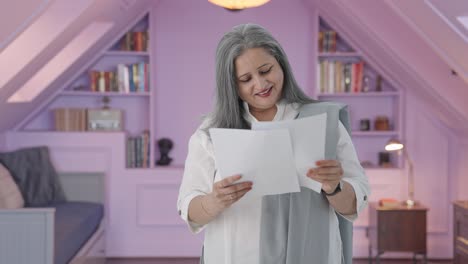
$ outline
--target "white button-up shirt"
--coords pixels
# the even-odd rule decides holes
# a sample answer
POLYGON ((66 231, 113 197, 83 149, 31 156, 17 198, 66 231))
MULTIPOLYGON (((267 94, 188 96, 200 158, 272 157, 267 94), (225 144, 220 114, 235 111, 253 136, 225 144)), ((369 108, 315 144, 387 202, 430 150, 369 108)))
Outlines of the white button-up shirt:
MULTIPOLYGON (((216 171, 216 166, 213 146, 207 134, 202 129, 205 123, 190 137, 188 154, 185 164, 185 169, 183 178, 180 188, 177 206, 182 219, 186 221, 193 234, 205 229, 204 252, 204 258, 205 264, 259 264, 259 244, 261 209, 261 198, 245 203, 242 198, 205 226, 201 226, 188 220, 188 208, 191 201, 194 197, 212 192, 213 183, 222 180, 216 171)), ((341 163, 344 173, 343 180, 349 183, 354 189, 357 202, 357 215, 344 216, 351 221, 355 220, 360 212, 368 203, 367 198, 370 193, 369 185, 363 169, 360 164, 350 137, 341 121, 339 127, 339 137, 337 151, 337 158, 341 163)), ((341 264, 342 248, 338 220, 334 208, 329 205, 330 232, 329 243, 329 264, 341 264)), ((299 104, 287 104, 282 101, 277 104, 277 113, 272 121, 293 120, 298 114, 299 104)), ((248 105, 244 102, 245 112, 244 118, 249 122, 258 122, 256 118, 249 113, 248 105)))

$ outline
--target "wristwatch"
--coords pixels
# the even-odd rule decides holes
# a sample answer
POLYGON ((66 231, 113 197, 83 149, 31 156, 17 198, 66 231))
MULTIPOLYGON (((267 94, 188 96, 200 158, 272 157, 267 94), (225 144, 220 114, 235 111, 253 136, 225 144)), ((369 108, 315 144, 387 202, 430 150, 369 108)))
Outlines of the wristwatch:
POLYGON ((321 192, 326 196, 333 196, 340 192, 341 192, 342 188, 342 182, 341 180, 335 189, 332 193, 329 193, 325 192, 322 188, 321 192))

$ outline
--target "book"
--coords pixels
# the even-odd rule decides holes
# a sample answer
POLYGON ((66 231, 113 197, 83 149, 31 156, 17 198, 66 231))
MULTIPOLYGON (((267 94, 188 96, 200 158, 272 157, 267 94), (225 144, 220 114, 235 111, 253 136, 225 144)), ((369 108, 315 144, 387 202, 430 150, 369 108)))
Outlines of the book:
POLYGON ((394 208, 400 206, 401 202, 395 199, 391 198, 382 198, 381 200, 380 198, 378 202, 379 206, 387 208, 394 208))
POLYGON ((54 118, 54 130, 59 131, 86 131, 87 129, 86 125, 88 117, 87 116, 87 108, 56 108, 52 109, 54 118))

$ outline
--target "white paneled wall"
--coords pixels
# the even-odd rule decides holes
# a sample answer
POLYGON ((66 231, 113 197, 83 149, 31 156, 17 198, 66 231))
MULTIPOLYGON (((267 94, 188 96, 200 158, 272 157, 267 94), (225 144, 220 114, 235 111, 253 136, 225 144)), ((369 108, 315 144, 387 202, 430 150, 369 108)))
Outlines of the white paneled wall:
POLYGON ((408 94, 406 108, 412 111, 407 111, 406 138, 409 153, 413 159, 414 165, 415 187, 415 198, 429 208, 427 221, 428 239, 428 252, 429 258, 452 258, 452 220, 451 203, 453 200, 453 194, 450 187, 455 184, 451 165, 453 161, 450 158, 450 153, 456 152, 456 146, 450 144, 451 132, 431 115, 430 106, 424 103, 418 98, 408 94))
POLYGON ((457 200, 468 200, 468 188, 467 190, 468 182, 468 135, 454 135, 451 139, 450 146, 454 151, 450 153, 450 157, 451 163, 449 168, 452 185, 453 198, 457 200))

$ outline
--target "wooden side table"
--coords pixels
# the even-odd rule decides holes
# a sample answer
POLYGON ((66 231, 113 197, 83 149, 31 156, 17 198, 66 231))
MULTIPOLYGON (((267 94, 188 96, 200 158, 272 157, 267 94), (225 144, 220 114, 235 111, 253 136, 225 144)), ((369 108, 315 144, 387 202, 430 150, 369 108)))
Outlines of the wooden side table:
POLYGON ((380 263, 380 257, 383 253, 388 251, 409 252, 413 252, 413 263, 417 263, 417 256, 421 254, 423 263, 427 263, 427 249, 426 240, 427 230, 426 221, 428 209, 420 204, 410 207, 403 205, 399 205, 395 207, 382 207, 375 203, 370 203, 369 214, 369 226, 367 230, 367 235, 369 239, 369 263, 372 263, 374 258, 373 251, 375 249, 377 253, 375 257, 376 263, 380 263))
POLYGON ((454 252, 454 264, 459 264, 468 263, 468 201, 454 201, 454 225, 453 232, 454 232, 453 236, 454 240, 453 244, 454 252))

